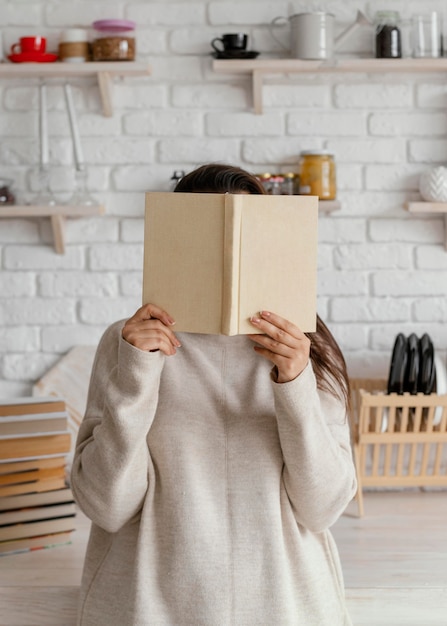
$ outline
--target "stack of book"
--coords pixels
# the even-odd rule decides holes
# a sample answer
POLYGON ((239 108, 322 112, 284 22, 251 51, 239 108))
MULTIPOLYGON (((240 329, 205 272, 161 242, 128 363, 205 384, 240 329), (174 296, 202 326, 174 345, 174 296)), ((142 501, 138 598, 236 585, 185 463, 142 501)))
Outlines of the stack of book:
POLYGON ((0 401, 0 555, 49 547, 69 543, 75 526, 75 505, 71 490, 68 485, 66 459, 70 450, 71 436, 68 427, 68 415, 64 401, 58 398, 32 398, 0 401))

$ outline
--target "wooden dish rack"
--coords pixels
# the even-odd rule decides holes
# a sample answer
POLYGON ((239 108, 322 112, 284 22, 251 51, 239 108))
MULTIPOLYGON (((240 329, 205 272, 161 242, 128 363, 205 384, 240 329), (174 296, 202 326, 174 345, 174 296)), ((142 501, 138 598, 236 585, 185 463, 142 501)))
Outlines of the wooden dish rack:
POLYGON ((412 487, 416 486, 447 487, 447 395, 429 394, 386 394, 387 381, 376 379, 351 379, 351 401, 350 422, 358 485, 357 499, 359 516, 364 515, 363 492, 364 487, 412 487))

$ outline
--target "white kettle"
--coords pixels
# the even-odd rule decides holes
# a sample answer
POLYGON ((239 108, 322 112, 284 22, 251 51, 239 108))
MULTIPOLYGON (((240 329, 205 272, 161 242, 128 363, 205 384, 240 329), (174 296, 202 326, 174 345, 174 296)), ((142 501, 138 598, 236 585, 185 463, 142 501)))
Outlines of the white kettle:
POLYGON ((335 38, 334 33, 334 26, 335 18, 333 14, 322 12, 313 12, 294 14, 288 18, 278 17, 273 20, 270 25, 270 32, 274 40, 282 46, 294 58, 309 60, 323 60, 332 58, 335 50, 360 26, 371 25, 370 21, 362 12, 358 10, 356 21, 335 38), (275 27, 288 22, 291 30, 290 37, 291 46, 289 50, 280 39, 276 38, 275 27))

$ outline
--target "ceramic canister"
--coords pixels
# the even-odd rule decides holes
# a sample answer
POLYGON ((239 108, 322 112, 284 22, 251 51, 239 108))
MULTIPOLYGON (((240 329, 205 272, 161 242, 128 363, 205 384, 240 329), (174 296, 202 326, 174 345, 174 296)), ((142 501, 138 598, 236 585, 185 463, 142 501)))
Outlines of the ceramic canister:
POLYGON ((88 35, 86 29, 75 28, 64 30, 61 36, 59 47, 59 56, 61 61, 74 63, 87 61, 89 56, 89 52, 88 35))
POLYGON ((291 29, 291 56, 295 58, 312 60, 329 59, 332 57, 334 48, 334 15, 323 12, 313 12, 311 13, 302 13, 293 15, 289 18, 291 29))

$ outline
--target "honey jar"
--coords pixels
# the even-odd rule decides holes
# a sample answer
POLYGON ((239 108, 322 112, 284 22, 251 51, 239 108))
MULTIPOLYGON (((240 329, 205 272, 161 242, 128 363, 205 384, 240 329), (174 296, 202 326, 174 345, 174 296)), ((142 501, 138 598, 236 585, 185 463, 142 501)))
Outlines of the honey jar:
POLYGON ((335 162, 332 154, 323 150, 310 150, 301 152, 300 159, 299 195, 316 195, 322 200, 334 200, 336 197, 336 181, 335 162))

